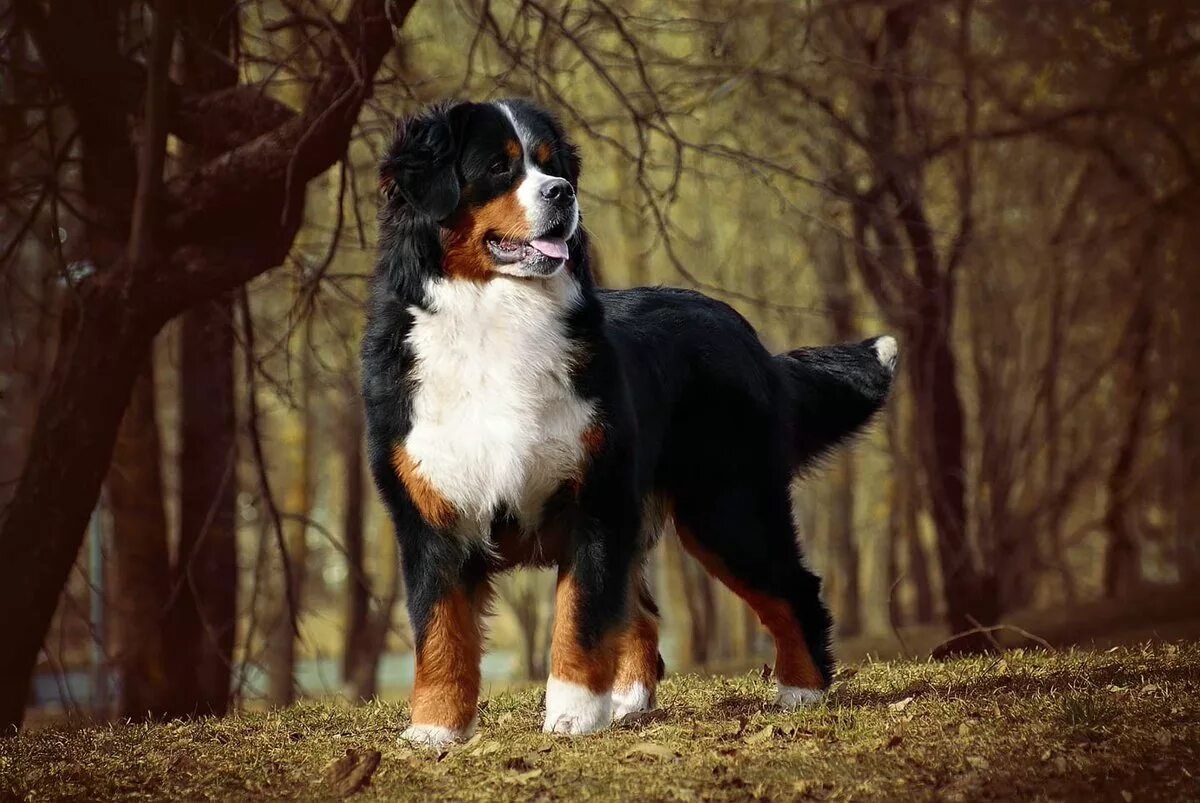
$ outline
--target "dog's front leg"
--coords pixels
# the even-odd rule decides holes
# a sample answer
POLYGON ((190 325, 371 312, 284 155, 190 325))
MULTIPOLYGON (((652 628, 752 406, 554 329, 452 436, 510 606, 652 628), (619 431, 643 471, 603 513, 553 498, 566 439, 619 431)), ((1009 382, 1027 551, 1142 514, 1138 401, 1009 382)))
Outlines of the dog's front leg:
MULTIPOLYGON (((408 605, 416 643, 415 678, 411 702, 412 721, 401 737, 410 742, 434 747, 468 739, 476 726, 483 642, 482 617, 487 606, 490 587, 485 576, 469 569, 475 561, 468 561, 466 570, 447 575, 439 572, 440 566, 412 566, 413 560, 406 554, 406 579, 408 583, 408 605)), ((424 562, 421 555, 415 562, 424 562)))
POLYGON ((572 550, 560 571, 556 593, 555 620, 551 652, 551 672, 547 685, 544 731, 577 735, 591 733, 609 726, 613 717, 612 693, 620 651, 620 638, 628 616, 631 576, 638 549, 637 536, 639 513, 632 490, 614 495, 601 489, 599 493, 583 492, 581 525, 576 528, 572 550), (597 510, 598 515, 589 515, 589 510, 597 510))

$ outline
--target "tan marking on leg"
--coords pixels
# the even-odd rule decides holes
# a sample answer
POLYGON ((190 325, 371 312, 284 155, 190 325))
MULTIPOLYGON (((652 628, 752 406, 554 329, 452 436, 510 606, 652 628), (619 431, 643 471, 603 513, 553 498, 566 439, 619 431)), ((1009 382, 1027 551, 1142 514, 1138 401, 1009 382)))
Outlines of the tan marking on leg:
POLYGON ((470 726, 476 715, 480 684, 480 664, 482 656, 482 635, 480 618, 484 604, 482 595, 473 602, 462 589, 457 589, 434 605, 423 644, 417 654, 414 690, 411 702, 412 720, 415 725, 435 725, 462 732, 470 726))
POLYGON ((825 684, 808 648, 803 629, 786 600, 768 595, 749 587, 731 573, 720 558, 700 545, 691 533, 677 523, 676 529, 683 545, 708 571, 719 579, 731 590, 747 602, 773 637, 776 647, 775 677, 780 684, 801 688, 824 689, 825 684))
POLYGON ((631 621, 618 636, 618 660, 614 689, 618 691, 628 690, 637 682, 653 694, 658 681, 659 658, 658 649, 658 620, 638 602, 635 581, 633 596, 631 621))
POLYGON ((556 603, 551 655, 551 674, 555 677, 585 687, 595 693, 606 693, 612 688, 616 670, 617 638, 614 634, 605 638, 591 650, 585 650, 580 643, 578 627, 579 592, 572 573, 565 572, 560 575, 556 591, 556 603))
POLYGON ((448 529, 454 522, 457 516, 452 504, 434 488, 432 484, 420 473, 418 464, 412 459, 402 444, 396 444, 393 450, 392 462, 397 474, 405 486, 417 509, 428 523, 438 529, 448 529))

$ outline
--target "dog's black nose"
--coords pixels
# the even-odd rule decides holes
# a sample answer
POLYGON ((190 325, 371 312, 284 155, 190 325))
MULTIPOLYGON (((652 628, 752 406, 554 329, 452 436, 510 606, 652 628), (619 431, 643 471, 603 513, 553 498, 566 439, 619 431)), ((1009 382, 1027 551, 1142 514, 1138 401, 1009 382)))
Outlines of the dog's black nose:
POLYGON ((574 191, 569 181, 561 178, 554 178, 543 185, 541 189, 541 194, 544 199, 548 201, 564 203, 574 198, 574 191))

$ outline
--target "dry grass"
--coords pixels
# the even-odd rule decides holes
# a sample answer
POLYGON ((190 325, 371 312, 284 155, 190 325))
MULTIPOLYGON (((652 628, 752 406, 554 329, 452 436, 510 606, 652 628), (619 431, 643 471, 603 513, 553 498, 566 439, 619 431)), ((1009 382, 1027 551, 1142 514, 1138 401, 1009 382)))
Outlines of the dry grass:
POLYGON ((381 750, 382 760, 362 799, 682 799, 1021 799, 1200 800, 1200 645, 1190 643, 1095 651, 1014 651, 995 657, 936 663, 901 661, 861 664, 844 670, 826 705, 790 714, 769 708, 770 685, 756 673, 733 677, 673 676, 661 688, 662 711, 633 726, 574 741, 540 733, 541 692, 501 693, 483 705, 479 733, 471 742, 436 755, 413 749, 396 741, 408 713, 403 705, 382 703, 354 709, 312 703, 281 711, 183 723, 43 729, 0 741, 0 799, 195 799, 328 798, 334 795, 323 768, 348 750, 381 750))

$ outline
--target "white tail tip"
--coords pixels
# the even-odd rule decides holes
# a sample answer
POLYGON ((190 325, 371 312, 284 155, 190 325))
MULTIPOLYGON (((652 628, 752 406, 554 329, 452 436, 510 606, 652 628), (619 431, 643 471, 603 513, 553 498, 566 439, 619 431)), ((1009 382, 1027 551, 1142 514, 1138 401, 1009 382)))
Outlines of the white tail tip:
POLYGON ((899 349, 898 344, 895 338, 891 336, 882 336, 875 341, 874 346, 877 356, 881 364, 888 369, 889 372, 894 371, 897 363, 899 349))

